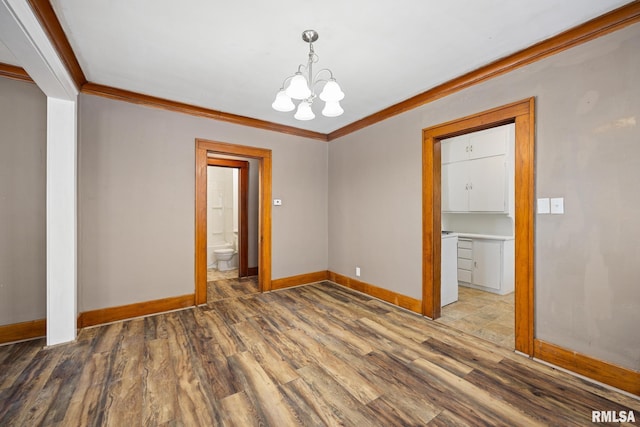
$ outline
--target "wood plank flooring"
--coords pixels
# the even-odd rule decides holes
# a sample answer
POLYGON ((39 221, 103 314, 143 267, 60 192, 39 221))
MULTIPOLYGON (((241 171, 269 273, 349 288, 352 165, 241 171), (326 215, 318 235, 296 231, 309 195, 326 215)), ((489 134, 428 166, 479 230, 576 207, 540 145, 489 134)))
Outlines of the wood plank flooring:
POLYGON ((243 297, 249 295, 254 294, 259 292, 258 280, 257 276, 252 276, 240 279, 236 278, 217 278, 207 282, 207 303, 212 303, 223 299, 243 297))
POLYGON ((81 330, 77 342, 45 349, 41 340, 0 347, 0 426, 355 426, 448 426, 457 425, 554 426, 591 425, 591 410, 632 411, 640 422, 640 402, 531 361, 504 348, 328 282, 265 293, 220 299, 205 306, 81 330))

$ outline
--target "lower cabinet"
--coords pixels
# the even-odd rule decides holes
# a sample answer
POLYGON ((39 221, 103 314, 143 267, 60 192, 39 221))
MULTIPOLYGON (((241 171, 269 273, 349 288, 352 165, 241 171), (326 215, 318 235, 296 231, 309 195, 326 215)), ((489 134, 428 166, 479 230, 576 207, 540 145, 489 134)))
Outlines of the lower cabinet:
POLYGON ((466 286, 498 294, 504 295, 514 291, 514 240, 485 239, 458 237, 458 281, 460 285, 466 286))

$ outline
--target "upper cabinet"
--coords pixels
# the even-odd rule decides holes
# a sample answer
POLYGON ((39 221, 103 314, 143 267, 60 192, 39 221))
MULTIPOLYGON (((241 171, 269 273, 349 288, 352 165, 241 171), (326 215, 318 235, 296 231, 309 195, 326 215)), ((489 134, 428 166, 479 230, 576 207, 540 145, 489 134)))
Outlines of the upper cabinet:
POLYGON ((514 124, 506 125, 441 140, 441 160, 443 164, 462 161, 507 154, 509 146, 510 138, 513 138, 515 130, 514 124))
POLYGON ((442 167, 441 171, 442 191, 442 212, 476 212, 509 213, 510 205, 509 201, 510 183, 513 168, 509 166, 513 161, 512 150, 516 127, 512 124, 502 126, 447 139, 441 141, 442 167))

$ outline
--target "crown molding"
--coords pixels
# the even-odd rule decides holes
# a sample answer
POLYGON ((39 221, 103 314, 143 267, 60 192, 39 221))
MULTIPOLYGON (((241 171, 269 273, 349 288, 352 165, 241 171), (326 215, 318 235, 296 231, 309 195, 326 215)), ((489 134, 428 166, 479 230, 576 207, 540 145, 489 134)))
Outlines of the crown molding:
POLYGON ((402 113, 418 107, 493 78, 507 73, 578 45, 631 25, 640 21, 640 1, 636 0, 628 4, 584 23, 557 35, 456 78, 434 87, 424 92, 336 130, 328 134, 328 140, 331 141, 402 113))
POLYGON ((27 0, 30 6, 48 38, 53 45, 59 56, 63 64, 69 73, 77 88, 81 88, 87 81, 73 50, 49 0, 27 0))
POLYGON ((26 0, 0 0, 0 37, 3 43, 11 52, 16 59, 16 63, 23 67, 29 76, 46 96, 61 99, 72 100, 77 97, 79 89, 61 58, 57 48, 53 43, 33 9, 26 0))
POLYGON ((24 69, 20 67, 7 64, 3 63, 0 63, 0 76, 12 79, 17 80, 33 83, 34 82, 24 69))
MULTIPOLYGON (((619 8, 513 54, 449 81, 327 134, 302 129, 266 121, 204 108, 93 83, 87 82, 61 26, 48 0, 28 0, 31 6, 73 77, 83 93, 101 96, 109 98, 241 125, 324 141, 331 141, 397 115, 525 66, 568 49, 636 23, 640 22, 640 0, 636 0, 619 8)), ((27 74, 18 67, 0 64, 0 76, 27 81, 31 81, 27 74)))
POLYGON ((327 135, 322 133, 302 129, 266 121, 214 110, 174 101, 93 83, 85 83, 81 89, 81 93, 100 96, 108 98, 152 107, 211 119, 267 130, 324 141, 327 142, 327 135))

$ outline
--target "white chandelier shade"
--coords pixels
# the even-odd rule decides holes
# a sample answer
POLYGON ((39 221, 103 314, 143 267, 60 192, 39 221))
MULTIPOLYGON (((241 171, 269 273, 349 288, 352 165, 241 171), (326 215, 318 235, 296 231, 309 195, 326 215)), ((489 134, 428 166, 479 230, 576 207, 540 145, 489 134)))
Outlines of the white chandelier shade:
POLYGON ((301 72, 297 72, 293 77, 290 82, 289 86, 286 88, 285 93, 288 96, 293 99, 302 100, 310 97, 312 93, 308 86, 307 79, 303 76, 301 72))
POLYGON ((335 102, 339 101, 343 99, 345 95, 338 84, 332 77, 325 85, 320 95, 319 94, 320 99, 326 102, 335 102))
POLYGON ((285 90, 281 90, 277 93, 275 101, 272 103, 272 107, 277 111, 284 112, 288 112, 294 110, 295 106, 290 97, 286 95, 285 90))
POLYGON ((338 101, 327 101, 322 111, 322 114, 327 117, 336 117, 341 115, 344 111, 340 105, 338 101))
POLYGON ((308 60, 306 66, 301 64, 295 74, 287 78, 278 92, 272 106, 276 111, 289 112, 296 108, 292 100, 300 100, 294 118, 305 121, 314 119, 315 115, 312 109, 313 101, 318 98, 326 103, 321 113, 327 117, 337 117, 345 112, 339 103, 345 96, 330 69, 322 69, 314 77, 313 72, 313 64, 317 62, 318 58, 313 49, 313 42, 318 39, 318 34, 313 30, 307 30, 302 33, 303 40, 309 44, 308 60), (315 89, 318 85, 323 85, 320 95, 316 95, 315 89), (328 77, 322 77, 328 74, 328 77))
POLYGON ((306 100, 299 103, 298 108, 294 116, 297 119, 303 121, 311 120, 315 118, 315 114, 313 112, 311 108, 311 102, 306 100))

